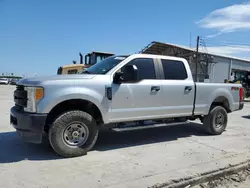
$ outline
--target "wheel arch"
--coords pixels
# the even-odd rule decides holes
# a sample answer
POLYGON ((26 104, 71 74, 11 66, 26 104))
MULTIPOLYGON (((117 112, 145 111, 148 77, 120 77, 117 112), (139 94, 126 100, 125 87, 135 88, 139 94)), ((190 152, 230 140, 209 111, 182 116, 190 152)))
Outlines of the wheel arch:
POLYGON ((210 106, 209 111, 211 111, 214 106, 221 106, 225 108, 228 114, 229 113, 231 112, 231 109, 229 101, 225 96, 219 96, 217 97, 213 100, 213 101, 210 106))
POLYGON ((96 121, 98 125, 102 124, 103 122, 103 116, 100 109, 99 109, 97 105, 92 102, 88 100, 82 99, 71 99, 63 101, 62 101, 53 107, 48 114, 46 121, 46 124, 44 129, 46 133, 48 130, 51 124, 53 123, 54 119, 64 112, 71 110, 80 110, 85 112, 91 115, 96 121))

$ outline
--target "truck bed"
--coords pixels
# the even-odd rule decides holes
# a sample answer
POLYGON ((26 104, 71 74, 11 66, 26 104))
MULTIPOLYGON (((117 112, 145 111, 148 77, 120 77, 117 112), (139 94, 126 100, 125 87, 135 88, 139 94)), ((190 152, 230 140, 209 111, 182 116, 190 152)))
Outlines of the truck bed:
POLYGON ((226 101, 227 99, 230 107, 230 110, 233 111, 239 109, 240 102, 239 95, 239 89, 241 86, 241 84, 217 83, 201 83, 197 82, 196 84, 195 82, 196 88, 195 105, 194 113, 195 115, 206 114, 209 112, 210 106, 218 97, 225 98, 226 101))

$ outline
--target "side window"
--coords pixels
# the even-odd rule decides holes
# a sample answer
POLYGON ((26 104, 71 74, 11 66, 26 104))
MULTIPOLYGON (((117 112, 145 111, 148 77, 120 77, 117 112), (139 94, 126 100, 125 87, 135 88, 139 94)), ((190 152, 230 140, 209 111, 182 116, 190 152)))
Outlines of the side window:
POLYGON ((172 60, 161 59, 162 64, 165 77, 166 80, 183 80, 187 78, 187 74, 186 69, 183 62, 182 61, 172 60))
POLYGON ((148 79, 156 79, 156 77, 154 63, 153 59, 149 58, 137 58, 135 59, 134 59, 127 64, 128 65, 136 65, 137 69, 138 67, 139 76, 139 80, 148 79))

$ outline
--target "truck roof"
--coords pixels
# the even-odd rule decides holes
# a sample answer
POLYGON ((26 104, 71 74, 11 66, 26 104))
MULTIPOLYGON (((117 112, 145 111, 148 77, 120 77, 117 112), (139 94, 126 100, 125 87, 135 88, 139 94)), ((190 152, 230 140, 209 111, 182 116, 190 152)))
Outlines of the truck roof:
POLYGON ((143 57, 154 58, 169 59, 182 61, 186 61, 186 59, 184 58, 172 56, 161 55, 147 54, 133 54, 130 56, 137 57, 143 57))

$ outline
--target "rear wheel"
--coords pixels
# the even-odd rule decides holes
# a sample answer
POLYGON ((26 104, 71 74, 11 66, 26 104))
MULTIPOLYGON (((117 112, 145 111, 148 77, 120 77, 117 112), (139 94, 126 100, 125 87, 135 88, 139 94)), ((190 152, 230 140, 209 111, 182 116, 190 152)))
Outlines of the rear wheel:
POLYGON ((90 114, 81 111, 69 111, 64 113, 55 119, 52 126, 49 131, 49 140, 52 147, 58 154, 64 157, 75 157, 85 155, 90 150, 91 150, 96 142, 98 135, 98 129, 95 121, 90 114))
POLYGON ((226 129, 228 120, 227 111, 221 106, 216 106, 212 108, 208 115, 204 116, 203 120, 203 124, 205 127, 206 131, 210 134, 214 135, 218 135, 222 134, 222 132, 226 129))

